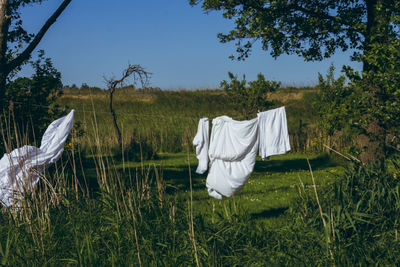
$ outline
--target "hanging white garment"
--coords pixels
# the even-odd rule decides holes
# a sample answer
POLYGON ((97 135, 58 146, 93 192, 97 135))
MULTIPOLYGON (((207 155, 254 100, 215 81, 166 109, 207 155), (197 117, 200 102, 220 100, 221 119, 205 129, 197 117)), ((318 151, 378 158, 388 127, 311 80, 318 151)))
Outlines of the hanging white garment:
POLYGON ((229 197, 242 188, 247 181, 253 170, 256 161, 257 151, 263 159, 272 155, 283 154, 290 150, 290 146, 285 109, 283 106, 279 108, 259 113, 256 119, 245 121, 236 121, 229 117, 225 116, 218 117, 213 120, 212 125, 211 138, 209 151, 210 165, 210 169, 207 177, 206 184, 210 196, 219 199, 223 196, 229 197))
POLYGON ((224 196, 229 197, 238 190, 245 184, 251 173, 255 164, 258 147, 258 118, 247 121, 238 121, 226 116, 216 117, 212 122, 213 126, 212 128, 209 155, 211 164, 209 172, 207 177, 206 184, 210 196, 220 199, 224 196))
POLYGON ((42 138, 40 148, 32 146, 25 146, 15 149, 10 153, 3 156, 0 161, 0 200, 5 206, 9 206, 22 197, 24 190, 32 190, 39 180, 40 174, 51 164, 58 160, 61 156, 64 150, 64 145, 73 125, 74 109, 68 115, 56 120, 49 125, 42 138))
POLYGON ((193 145, 197 146, 196 147, 196 157, 197 157, 199 161, 198 166, 195 173, 202 174, 208 169, 208 163, 209 159, 208 158, 209 136, 209 119, 207 118, 203 118, 199 120, 197 133, 196 134, 193 140, 193 145))
POLYGON ((275 155, 283 154, 290 150, 290 144, 287 125, 287 120, 286 116, 285 107, 278 108, 259 113, 257 115, 259 123, 259 154, 263 160, 270 156, 275 155))

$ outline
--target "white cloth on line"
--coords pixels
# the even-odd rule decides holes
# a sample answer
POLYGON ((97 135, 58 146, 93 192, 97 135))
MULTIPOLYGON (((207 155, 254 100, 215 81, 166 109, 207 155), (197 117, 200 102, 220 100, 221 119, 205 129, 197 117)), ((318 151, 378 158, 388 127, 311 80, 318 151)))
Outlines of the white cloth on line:
POLYGON ((74 109, 68 115, 54 121, 47 128, 42 138, 40 148, 26 145, 20 148, 15 149, 10 154, 5 154, 0 160, 0 200, 5 206, 9 206, 22 198, 25 189, 32 190, 39 180, 39 177, 50 164, 52 164, 60 158, 64 150, 64 145, 73 125, 74 109))
POLYGON ((226 116, 214 118, 213 123, 209 152, 211 166, 207 177, 206 184, 210 196, 220 199, 224 196, 230 197, 244 185, 252 172, 255 164, 258 148, 258 119, 243 121, 238 121, 226 116))
POLYGON ((202 174, 208 169, 208 165, 209 159, 208 159, 209 137, 209 119, 207 118, 202 118, 199 120, 197 132, 193 140, 193 145, 197 146, 196 147, 196 157, 197 157, 199 161, 198 166, 195 173, 202 174))
POLYGON ((259 152, 263 159, 272 155, 283 154, 290 150, 289 136, 288 136, 286 115, 284 107, 279 108, 259 113, 256 119, 245 121, 238 121, 226 116, 217 117, 212 121, 213 127, 212 127, 209 151, 210 165, 210 169, 207 177, 206 184, 210 196, 219 199, 223 196, 229 197, 242 188, 252 173, 256 160, 257 152, 259 152))
POLYGON ((257 115, 259 123, 259 154, 263 160, 270 156, 275 155, 283 154, 291 150, 290 144, 287 125, 287 120, 286 116, 285 107, 278 108, 258 113, 257 115))

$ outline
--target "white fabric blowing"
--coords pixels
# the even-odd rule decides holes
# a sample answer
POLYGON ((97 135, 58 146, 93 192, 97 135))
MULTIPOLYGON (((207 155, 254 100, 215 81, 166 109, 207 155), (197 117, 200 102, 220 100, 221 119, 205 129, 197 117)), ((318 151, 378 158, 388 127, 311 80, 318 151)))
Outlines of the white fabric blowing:
POLYGON ((46 130, 42 138, 40 148, 26 145, 20 148, 15 149, 10 153, 3 156, 0 161, 0 201, 6 206, 10 206, 21 198, 25 189, 32 190, 39 180, 39 177, 48 166, 52 164, 60 158, 64 150, 64 145, 73 125, 74 109, 68 115, 52 122, 46 130))

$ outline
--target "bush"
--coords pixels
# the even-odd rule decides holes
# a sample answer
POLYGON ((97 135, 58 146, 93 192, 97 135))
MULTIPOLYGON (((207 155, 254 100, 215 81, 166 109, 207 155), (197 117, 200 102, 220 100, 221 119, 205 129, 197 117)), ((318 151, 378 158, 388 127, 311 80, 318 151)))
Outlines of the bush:
MULTIPOLYGON (((37 61, 30 62, 35 71, 31 78, 19 78, 8 83, 6 89, 6 101, 9 105, 8 116, 9 120, 5 122, 7 127, 12 127, 16 126, 18 133, 22 136, 27 136, 28 140, 24 140, 25 144, 39 139, 50 122, 59 117, 66 114, 66 110, 62 110, 58 104, 55 104, 56 99, 62 94, 61 87, 62 89, 61 74, 54 67, 50 59, 44 57, 44 51, 40 50, 37 61)), ((10 137, 15 143, 15 137, 10 137)))
POLYGON ((272 101, 268 101, 267 97, 267 93, 276 91, 280 86, 279 82, 265 80, 265 78, 260 72, 257 76, 257 80, 247 83, 244 75, 242 81, 240 81, 230 72, 228 72, 229 77, 231 80, 229 84, 226 80, 221 82, 221 86, 228 94, 235 106, 240 110, 242 115, 247 119, 256 116, 258 110, 265 110, 269 108, 273 105, 272 101))

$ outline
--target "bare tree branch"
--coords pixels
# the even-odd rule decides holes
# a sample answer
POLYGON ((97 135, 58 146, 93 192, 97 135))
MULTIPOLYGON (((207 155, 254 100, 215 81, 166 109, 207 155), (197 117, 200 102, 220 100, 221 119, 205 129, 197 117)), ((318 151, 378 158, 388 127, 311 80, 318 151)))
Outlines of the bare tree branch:
POLYGON ((127 68, 123 72, 122 77, 116 81, 115 77, 107 78, 103 76, 103 78, 107 86, 109 93, 110 99, 109 106, 110 112, 113 118, 113 124, 117 134, 118 142, 120 149, 121 153, 123 152, 122 147, 122 136, 119 128, 117 122, 117 117, 115 112, 113 108, 113 95, 117 87, 123 85, 125 80, 132 76, 134 83, 139 81, 144 89, 147 86, 150 78, 151 73, 146 71, 142 66, 138 65, 133 65, 129 64, 127 68))
POLYGON ((142 66, 138 65, 139 64, 133 65, 129 64, 128 66, 123 72, 121 79, 117 80, 116 81, 114 77, 110 78, 103 77, 106 83, 109 90, 113 89, 114 91, 118 86, 122 86, 127 78, 132 77, 135 83, 139 81, 141 84, 143 88, 147 86, 151 75, 151 73, 146 71, 145 70, 142 66))

